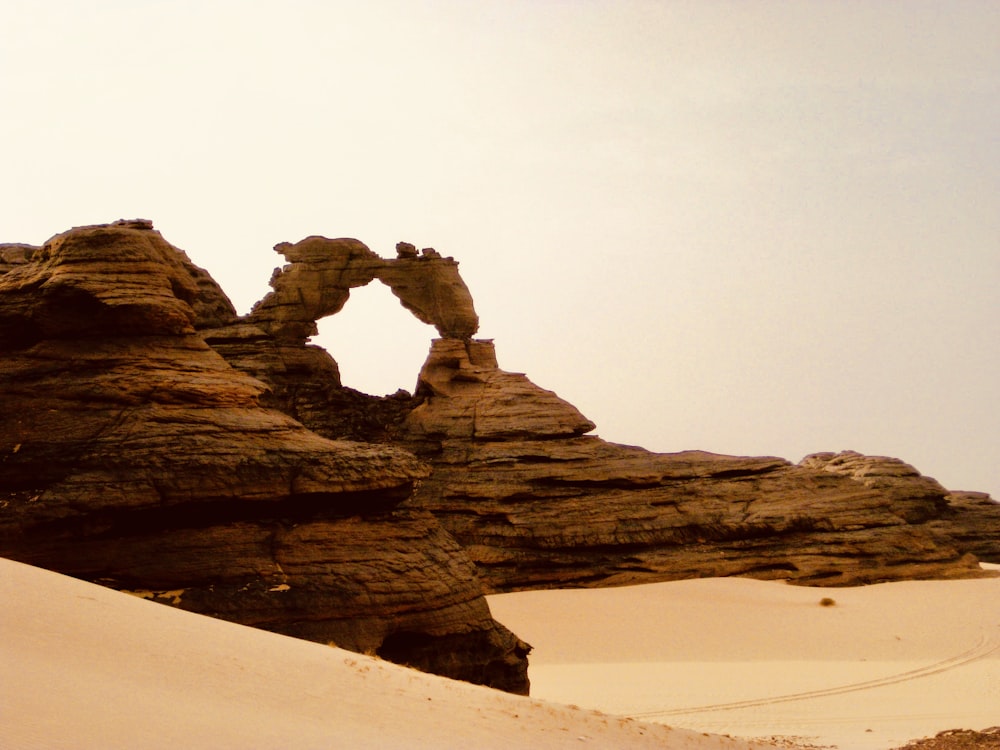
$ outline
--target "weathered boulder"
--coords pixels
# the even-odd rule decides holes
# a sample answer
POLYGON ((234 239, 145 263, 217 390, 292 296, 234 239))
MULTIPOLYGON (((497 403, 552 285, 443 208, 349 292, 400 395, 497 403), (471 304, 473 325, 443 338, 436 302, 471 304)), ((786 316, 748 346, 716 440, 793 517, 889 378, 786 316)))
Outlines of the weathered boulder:
POLYGON ((408 451, 388 446, 325 439, 284 413, 261 405, 266 385, 229 365, 197 332, 239 324, 231 304, 207 274, 142 221, 73 229, 36 248, 0 246, 0 545, 0 555, 146 595, 186 609, 361 651, 375 652, 431 671, 526 693, 526 645, 492 619, 470 559, 427 511, 401 506, 428 469, 408 451))

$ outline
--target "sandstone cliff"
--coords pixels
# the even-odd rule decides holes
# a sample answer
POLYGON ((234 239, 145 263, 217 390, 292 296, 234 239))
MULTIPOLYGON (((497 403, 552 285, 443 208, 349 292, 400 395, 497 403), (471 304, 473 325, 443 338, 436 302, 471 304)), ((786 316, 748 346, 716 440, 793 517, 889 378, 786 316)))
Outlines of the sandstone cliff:
POLYGON ((1000 505, 980 493, 951 493, 900 460, 846 452, 815 454, 795 465, 781 458, 720 456, 695 450, 665 455, 600 440, 579 410, 520 374, 500 369, 493 342, 474 339, 479 320, 455 260, 401 242, 393 259, 383 259, 356 240, 315 237, 275 247, 288 262, 271 277, 272 292, 241 318, 212 279, 142 220, 70 230, 40 247, 0 245, 0 554, 227 619, 381 655, 432 671, 524 692, 527 646, 492 619, 482 593, 539 587, 610 585, 703 576, 743 575, 820 585, 981 575, 975 556, 1000 561, 1000 505), (343 309, 353 288, 383 282, 414 315, 439 329, 413 393, 377 398, 344 387, 331 354, 309 343, 318 319, 343 309))

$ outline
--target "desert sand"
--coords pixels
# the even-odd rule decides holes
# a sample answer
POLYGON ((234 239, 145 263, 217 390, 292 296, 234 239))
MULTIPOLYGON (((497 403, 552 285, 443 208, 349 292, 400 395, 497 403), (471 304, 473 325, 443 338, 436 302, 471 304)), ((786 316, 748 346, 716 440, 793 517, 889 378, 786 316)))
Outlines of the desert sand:
POLYGON ((533 699, 524 698, 424 674, 373 658, 199 616, 21 564, 0 559, 2 686, 0 690, 0 747, 10 750, 29 748, 485 748, 645 748, 745 750, 786 745, 781 739, 735 739, 705 732, 756 738, 787 736, 846 749, 882 748, 957 725, 980 728, 1000 722, 1000 579, 889 584, 856 589, 818 590, 740 579, 701 580, 613 589, 520 593, 489 598, 496 615, 533 643, 533 699), (836 599, 833 606, 820 606, 823 595, 836 599))
POLYGON ((5 750, 209 748, 307 750, 314 748, 444 749, 579 748, 674 748, 678 750, 746 750, 759 745, 639 722, 512 695, 430 675, 332 647, 281 636, 193 614, 10 561, 0 559, 0 593, 4 602, 0 623, 0 746, 5 750))
POLYGON ((532 693, 537 697, 688 728, 743 737, 794 736, 797 741, 852 750, 891 748, 950 728, 982 729, 1000 724, 1000 578, 889 583, 856 588, 820 589, 744 579, 689 580, 614 589, 521 593, 489 597, 494 615, 535 647, 531 655, 532 693))

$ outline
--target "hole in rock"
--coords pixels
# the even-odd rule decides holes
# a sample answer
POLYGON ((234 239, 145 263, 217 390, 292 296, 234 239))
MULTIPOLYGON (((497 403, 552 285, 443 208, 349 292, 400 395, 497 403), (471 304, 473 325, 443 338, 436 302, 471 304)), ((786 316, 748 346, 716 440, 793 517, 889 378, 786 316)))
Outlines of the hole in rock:
POLYGON ((343 385, 370 395, 380 396, 394 393, 401 388, 413 394, 420 370, 429 352, 431 340, 439 335, 434 327, 420 321, 402 305, 388 287, 376 279, 365 286, 352 289, 349 298, 340 312, 317 321, 318 333, 310 342, 325 348, 338 364, 343 385))

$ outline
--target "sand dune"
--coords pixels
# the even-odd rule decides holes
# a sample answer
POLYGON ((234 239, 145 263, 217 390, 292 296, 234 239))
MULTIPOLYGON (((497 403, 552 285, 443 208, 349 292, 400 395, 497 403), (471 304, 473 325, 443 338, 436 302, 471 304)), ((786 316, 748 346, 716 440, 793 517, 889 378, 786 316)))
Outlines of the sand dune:
POLYGON ((851 750, 886 748, 951 727, 983 728, 1000 723, 1000 579, 898 583, 850 589, 819 590, 741 579, 698 580, 613 589, 534 592, 489 597, 495 615, 532 643, 533 700, 428 675, 354 653, 205 618, 10 561, 0 560, 2 686, 0 690, 0 747, 15 750, 30 748, 485 748, 650 748, 743 750, 783 744, 775 735, 851 750), (834 606, 820 606, 822 596, 834 598, 834 606))
POLYGON ((425 674, 357 654, 194 615, 21 564, 0 560, 2 686, 0 690, 0 746, 6 750, 208 748, 261 748, 443 749, 580 748, 673 748, 677 750, 746 750, 759 745, 631 720, 515 696, 425 674))
POLYGON ((526 592, 489 598, 494 615, 533 645, 531 676, 534 696, 696 729, 748 737, 794 735, 810 742, 855 750, 896 747, 911 739, 955 727, 982 728, 1000 724, 1000 578, 957 581, 904 582, 846 589, 821 590, 743 579, 695 580, 595 591, 526 592), (834 599, 832 607, 819 604, 823 597, 834 599))

